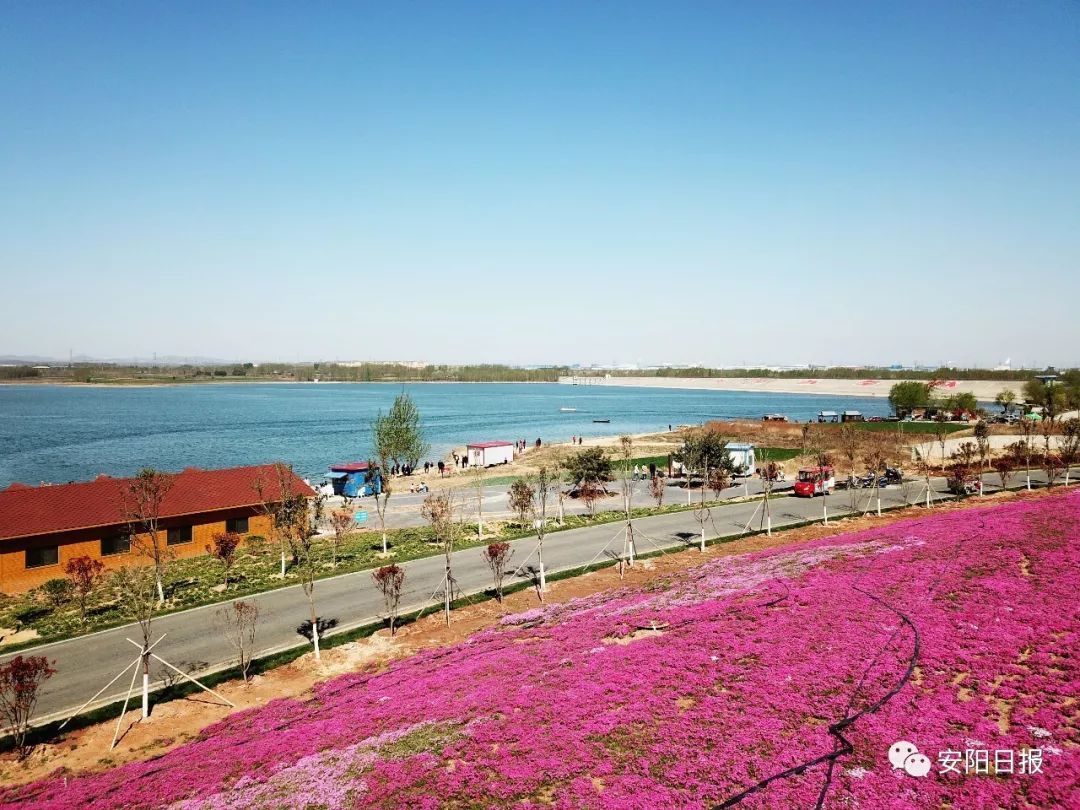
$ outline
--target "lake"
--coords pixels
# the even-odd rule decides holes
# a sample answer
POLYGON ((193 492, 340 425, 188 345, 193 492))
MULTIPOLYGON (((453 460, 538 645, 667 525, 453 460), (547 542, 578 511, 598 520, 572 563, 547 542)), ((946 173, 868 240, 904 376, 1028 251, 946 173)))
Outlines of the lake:
POLYGON ((320 476, 332 462, 366 459, 370 451, 370 421, 379 409, 386 410, 404 387, 420 408, 434 461, 454 446, 485 439, 562 441, 574 435, 594 436, 661 431, 670 425, 699 423, 714 418, 757 418, 774 411, 805 422, 823 409, 855 408, 870 416, 888 414, 887 399, 541 384, 421 384, 379 383, 339 384, 202 384, 156 387, 80 387, 37 385, 0 385, 0 488, 16 480, 30 484, 90 479, 99 474, 128 475, 145 466, 174 471, 190 466, 213 468, 284 460, 305 477, 320 476), (575 413, 560 413, 560 407, 577 408, 575 413), (611 419, 609 424, 593 424, 592 419, 611 419))

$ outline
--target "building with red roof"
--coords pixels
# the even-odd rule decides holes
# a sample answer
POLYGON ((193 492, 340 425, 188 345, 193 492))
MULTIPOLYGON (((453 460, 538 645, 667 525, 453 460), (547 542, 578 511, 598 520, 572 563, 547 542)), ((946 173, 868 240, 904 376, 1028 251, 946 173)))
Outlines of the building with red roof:
MULTIPOLYGON (((108 568, 149 562, 132 547, 134 501, 130 490, 134 479, 100 476, 94 481, 32 487, 15 483, 0 492, 0 593, 23 592, 50 579, 63 577, 65 563, 81 555, 101 560, 108 568)), ((270 535, 271 523, 265 506, 280 502, 283 492, 310 497, 315 492, 289 469, 277 464, 212 470, 189 468, 169 476, 170 485, 160 503, 157 543, 164 543, 175 558, 203 555, 215 534, 231 531, 245 536, 270 535)), ((148 533, 138 532, 145 539, 148 533)))

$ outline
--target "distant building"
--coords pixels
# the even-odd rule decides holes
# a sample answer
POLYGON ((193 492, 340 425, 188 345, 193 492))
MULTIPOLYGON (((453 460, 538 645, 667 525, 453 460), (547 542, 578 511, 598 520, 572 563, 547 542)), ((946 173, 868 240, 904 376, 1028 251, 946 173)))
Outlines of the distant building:
POLYGON ((487 467, 511 462, 513 458, 513 446, 510 442, 502 441, 488 441, 466 445, 469 466, 487 467))
MULTIPOLYGON (((0 593, 18 593, 37 586, 50 579, 64 577, 65 563, 83 555, 100 560, 110 569, 130 564, 149 564, 149 559, 138 554, 132 546, 125 497, 131 479, 101 476, 94 481, 32 487, 15 483, 0 492, 0 593)), ((271 519, 263 513, 262 497, 272 502, 281 497, 278 472, 273 464, 215 470, 188 469, 176 474, 161 507, 159 539, 176 558, 203 555, 215 534, 226 532, 270 536, 271 519)), ((288 482, 292 495, 312 496, 315 492, 291 472, 288 482)))

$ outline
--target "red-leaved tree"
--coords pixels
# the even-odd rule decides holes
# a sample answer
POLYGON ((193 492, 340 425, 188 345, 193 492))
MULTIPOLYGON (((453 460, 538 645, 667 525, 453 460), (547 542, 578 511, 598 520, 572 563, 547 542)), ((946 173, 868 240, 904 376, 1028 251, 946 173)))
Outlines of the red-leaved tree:
POLYGON ((72 585, 79 605, 81 619, 85 621, 88 601, 94 590, 101 582, 105 568, 104 564, 99 560, 84 555, 69 560, 65 565, 64 571, 72 585))
POLYGON ((224 570, 224 586, 227 590, 229 579, 229 573, 234 563, 237 550, 243 538, 238 533, 215 533, 211 544, 206 545, 206 551, 216 558, 222 563, 224 570))
POLYGON ((28 742, 30 721, 37 704, 41 685, 55 673, 47 658, 43 656, 24 656, 19 655, 0 666, 0 711, 11 735, 20 760, 28 756, 32 747, 28 742))
POLYGON ((374 570, 372 574, 373 581, 384 598, 391 635, 395 634, 395 625, 398 613, 398 608, 405 578, 405 570, 396 564, 391 564, 374 570))
POLYGON ((503 599, 503 590, 507 564, 513 552, 509 543, 503 542, 496 542, 488 545, 482 553, 483 557, 492 571, 497 601, 501 603, 503 599))

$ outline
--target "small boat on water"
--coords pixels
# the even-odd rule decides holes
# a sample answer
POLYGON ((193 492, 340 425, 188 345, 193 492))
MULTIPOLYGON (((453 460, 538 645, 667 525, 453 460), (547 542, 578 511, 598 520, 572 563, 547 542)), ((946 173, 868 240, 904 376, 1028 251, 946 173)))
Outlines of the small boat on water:
POLYGON ((601 423, 606 424, 611 422, 611 420, 609 419, 595 419, 594 418, 593 423, 601 423))
POLYGON ((577 410, 576 408, 568 407, 560 407, 560 412, 576 412, 577 410))

